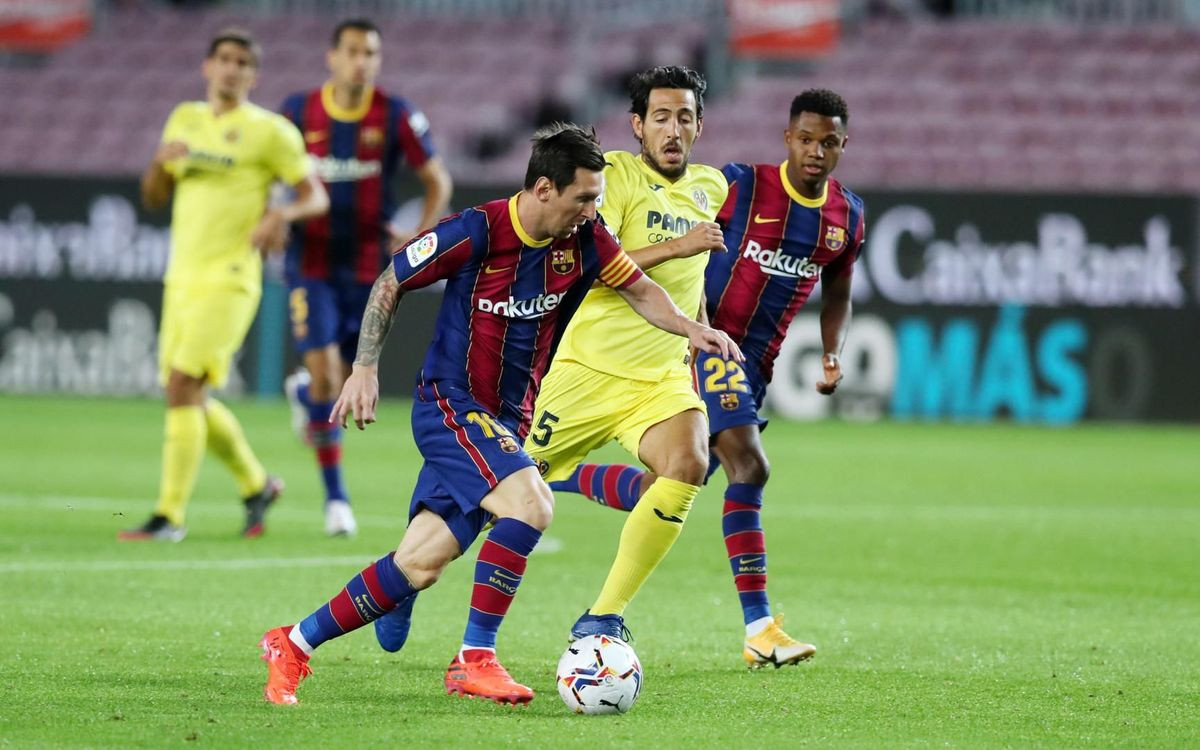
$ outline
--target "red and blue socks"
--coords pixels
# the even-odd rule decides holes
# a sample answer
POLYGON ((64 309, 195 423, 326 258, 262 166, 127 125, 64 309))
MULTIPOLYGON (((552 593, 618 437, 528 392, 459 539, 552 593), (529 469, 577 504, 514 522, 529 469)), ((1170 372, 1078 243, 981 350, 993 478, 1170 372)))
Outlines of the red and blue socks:
POLYGON ((341 470, 342 450, 342 427, 329 421, 334 401, 312 402, 308 384, 303 384, 297 390, 297 399, 309 411, 308 436, 314 449, 325 489, 326 501, 339 500, 348 502, 349 498, 343 483, 341 470))
MULTIPOLYGON (((763 485, 735 483, 729 485, 725 493, 722 526, 729 561, 742 608, 745 623, 756 631, 771 618, 767 589, 767 559, 761 521, 763 485)), ((549 483, 553 490, 579 493, 602 505, 628 511, 636 505, 641 493, 643 471, 633 466, 583 464, 566 480, 549 483)))
POLYGON ((477 560, 469 613, 463 640, 463 649, 465 660, 474 661, 469 651, 476 649, 494 651, 497 631, 506 614, 526 569, 527 557, 533 550, 541 536, 540 531, 515 518, 505 517, 498 519, 481 547, 477 560))
POLYGON ((762 503, 763 485, 736 483, 727 486, 723 509, 722 526, 725 543, 746 626, 757 625, 771 617, 767 591, 767 559, 765 549, 765 541, 760 518, 762 503))
POLYGON ((641 495, 643 471, 637 467, 625 465, 607 465, 581 464, 568 479, 549 483, 552 490, 570 492, 581 494, 593 501, 620 510, 631 511, 636 504, 641 495))
POLYGON ((289 637, 306 655, 325 642, 350 632, 377 619, 393 609, 403 600, 417 591, 394 562, 394 553, 390 553, 366 568, 348 582, 335 597, 312 613, 291 630, 289 637))

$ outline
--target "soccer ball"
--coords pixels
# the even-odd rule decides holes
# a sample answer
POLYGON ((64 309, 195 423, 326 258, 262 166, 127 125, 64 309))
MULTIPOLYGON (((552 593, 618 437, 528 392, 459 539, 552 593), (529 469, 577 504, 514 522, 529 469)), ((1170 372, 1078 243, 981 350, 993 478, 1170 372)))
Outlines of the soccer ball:
POLYGON ((641 666, 633 649, 626 642, 603 635, 593 635, 577 640, 569 646, 560 659, 557 669, 557 684, 559 695, 573 712, 593 715, 625 713, 630 710, 640 694, 643 678, 641 666))

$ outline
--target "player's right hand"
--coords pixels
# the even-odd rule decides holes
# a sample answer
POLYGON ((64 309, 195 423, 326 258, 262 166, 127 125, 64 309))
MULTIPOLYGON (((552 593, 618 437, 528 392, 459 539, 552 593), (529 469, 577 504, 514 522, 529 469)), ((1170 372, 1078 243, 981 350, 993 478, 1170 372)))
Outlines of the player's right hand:
POLYGON ((344 384, 341 392, 332 409, 329 421, 346 429, 348 416, 353 413, 356 426, 362 431, 366 425, 376 422, 376 410, 379 394, 377 371, 375 367, 364 366, 356 364, 344 384))
POLYGON ((745 361, 744 356, 737 344, 724 332, 696 322, 694 329, 689 332, 689 341, 693 347, 711 354, 718 355, 727 360, 734 360, 740 363, 745 361))
POLYGON ((187 156, 190 152, 186 142, 176 140, 160 144, 155 154, 154 160, 157 164, 161 165, 187 156))
POLYGON ((682 254, 678 257, 691 257, 707 250, 722 252, 727 250, 724 244, 723 234, 718 224, 714 222, 699 222, 682 237, 682 254))
POLYGON ((843 374, 839 356, 832 353, 823 355, 822 361, 824 378, 816 383, 816 390, 823 395, 830 395, 834 393, 843 378, 843 374))

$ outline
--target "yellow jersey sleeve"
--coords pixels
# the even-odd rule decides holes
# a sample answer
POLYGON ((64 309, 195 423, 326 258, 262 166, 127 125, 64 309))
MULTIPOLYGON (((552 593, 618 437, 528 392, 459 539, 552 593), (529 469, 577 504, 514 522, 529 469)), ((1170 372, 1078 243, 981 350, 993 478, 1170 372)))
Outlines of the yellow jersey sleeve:
POLYGON ((627 152, 614 151, 604 154, 607 165, 604 170, 605 182, 605 190, 598 203, 598 212, 613 235, 620 241, 620 228, 624 219, 624 210, 628 200, 629 180, 626 160, 621 156, 627 152))
POLYGON ((271 119, 273 137, 265 157, 271 171, 280 181, 290 186, 296 185, 311 173, 311 164, 301 134, 294 124, 281 115, 274 115, 271 119))
MULTIPOLYGON (((163 144, 173 141, 185 140, 183 122, 186 118, 185 109, 189 107, 192 103, 183 103, 175 107, 168 117, 163 129, 161 140, 163 144)), ((166 172, 174 177, 178 177, 183 171, 186 159, 182 158, 165 163, 163 167, 166 172)))

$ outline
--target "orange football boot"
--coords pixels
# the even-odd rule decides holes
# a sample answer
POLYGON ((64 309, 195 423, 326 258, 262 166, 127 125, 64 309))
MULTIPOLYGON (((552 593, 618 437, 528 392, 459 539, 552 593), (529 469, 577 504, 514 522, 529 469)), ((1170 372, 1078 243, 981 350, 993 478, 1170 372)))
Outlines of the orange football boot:
POLYGON ((276 704, 286 705, 297 704, 297 699, 295 693, 300 682, 313 672, 308 663, 308 657, 297 653, 298 649, 289 640, 290 627, 279 627, 266 632, 259 643, 264 652, 261 658, 268 664, 268 676, 264 692, 265 699, 276 704))
POLYGON ((500 704, 521 705, 529 703, 534 698, 534 691, 530 688, 514 681, 511 676, 490 651, 479 661, 463 661, 461 653, 456 655, 448 667, 444 680, 447 693, 474 698, 478 697, 488 699, 500 704))

